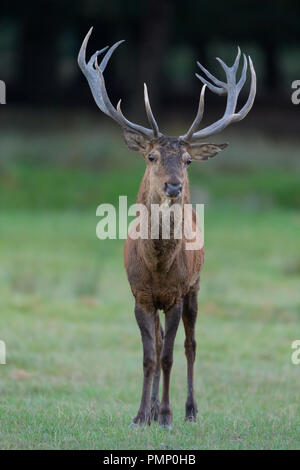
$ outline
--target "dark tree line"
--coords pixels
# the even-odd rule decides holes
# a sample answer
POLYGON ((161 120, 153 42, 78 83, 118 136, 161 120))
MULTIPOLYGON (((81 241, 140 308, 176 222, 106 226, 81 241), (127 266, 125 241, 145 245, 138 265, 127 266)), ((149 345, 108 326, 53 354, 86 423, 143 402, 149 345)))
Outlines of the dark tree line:
MULTIPOLYGON (((52 0, 21 2, 12 0, 1 5, 0 32, 0 54, 4 57, 6 53, 4 31, 12 30, 10 72, 2 66, 0 57, 0 78, 6 81, 6 75, 10 77, 9 87, 11 99, 16 102, 35 104, 40 103, 58 105, 66 103, 75 105, 86 101, 89 94, 87 87, 81 86, 83 78, 76 66, 76 58, 80 43, 90 26, 94 25, 94 34, 90 41, 89 52, 124 38, 127 42, 118 53, 118 60, 112 60, 107 72, 110 93, 115 97, 130 95, 133 103, 142 103, 142 83, 146 80, 151 86, 151 100, 160 104, 171 95, 174 101, 174 91, 170 85, 174 71, 168 70, 167 64, 171 52, 181 48, 191 51, 191 56, 207 64, 209 60, 207 51, 211 43, 227 44, 251 44, 262 55, 262 70, 265 94, 280 90, 282 72, 280 57, 282 49, 300 45, 300 2, 296 0, 268 0, 263 2, 255 0, 229 0, 225 2, 154 0, 76 0, 52 0), (62 64, 68 64, 73 72, 64 80, 61 72, 62 64)), ((187 86, 178 98, 187 99, 193 94, 193 87, 187 86)), ((300 73, 300 52, 299 48, 299 77, 300 73)))

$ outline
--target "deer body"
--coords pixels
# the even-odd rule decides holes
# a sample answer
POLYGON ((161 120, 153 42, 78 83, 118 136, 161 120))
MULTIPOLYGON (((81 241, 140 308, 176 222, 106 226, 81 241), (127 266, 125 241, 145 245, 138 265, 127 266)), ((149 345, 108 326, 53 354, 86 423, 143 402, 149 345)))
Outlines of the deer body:
MULTIPOLYGON (((149 307, 166 310, 178 302, 183 296, 187 294, 192 285, 196 284, 199 278, 200 271, 203 264, 204 252, 203 247, 199 250, 186 250, 184 237, 176 240, 171 234, 170 239, 150 239, 132 239, 129 233, 124 248, 124 260, 129 282, 136 301, 149 307)), ((164 204, 166 197, 154 191, 150 186, 151 175, 148 167, 147 168, 138 193, 137 202, 145 205, 149 215, 149 233, 151 229, 151 222, 150 217, 152 204, 164 204)), ((183 188, 180 200, 176 199, 176 203, 185 204, 190 203, 190 197, 187 171, 184 176, 183 188)), ((165 149, 170 155, 169 143, 166 139, 165 149)), ((193 222, 195 232, 196 218, 194 215, 193 222)))
MULTIPOLYGON (((203 138, 219 132, 231 123, 243 119, 252 107, 256 90, 256 78, 254 69, 250 56, 251 84, 249 96, 245 104, 239 112, 235 112, 239 93, 245 82, 248 63, 245 54, 243 68, 240 79, 236 83, 236 75, 241 54, 239 49, 234 64, 230 67, 218 59, 225 72, 227 82, 223 82, 214 77, 198 62, 201 69, 214 84, 209 82, 201 76, 196 75, 204 84, 201 91, 197 115, 188 132, 179 138, 168 137, 160 133, 151 109, 146 84, 144 88, 145 107, 151 130, 128 121, 122 113, 119 102, 116 109, 112 104, 107 95, 103 73, 110 57, 122 40, 111 47, 96 52, 87 63, 85 58, 87 44, 92 28, 82 43, 78 58, 79 65, 87 79, 96 103, 101 110, 116 121, 122 127, 125 140, 129 148, 140 153, 146 161, 146 169, 137 197, 137 202, 147 209, 148 238, 135 238, 129 233, 124 249, 124 262, 132 292, 135 298, 135 316, 140 330, 143 346, 143 367, 144 377, 140 407, 131 425, 151 423, 152 419, 158 420, 163 427, 171 427, 172 415, 169 393, 170 377, 173 360, 173 351, 175 338, 181 317, 185 331, 185 352, 187 360, 187 381, 186 420, 196 420, 197 408, 194 396, 194 364, 196 351, 195 330, 200 273, 204 262, 204 250, 202 246, 192 249, 187 249, 187 239, 183 230, 181 239, 175 236, 175 227, 179 215, 174 212, 170 220, 170 237, 164 237, 161 218, 156 222, 151 216, 155 204, 168 209, 179 206, 182 222, 186 222, 183 207, 190 202, 190 196, 187 169, 192 160, 203 161, 215 156, 228 145, 200 142, 203 138), (219 121, 201 130, 197 131, 203 115, 204 103, 204 95, 206 87, 215 93, 228 95, 225 113, 219 121), (163 373, 162 399, 159 401, 159 387, 161 368, 163 373), (165 326, 163 330, 160 320, 158 310, 163 310, 165 315, 165 326), (107 49, 106 53, 99 66, 97 57, 107 49), (152 228, 158 229, 158 237, 152 237, 152 228)), ((192 233, 197 234, 198 229, 195 211, 187 223, 192 233)))
MULTIPOLYGON (((141 331, 144 348, 144 379, 143 394, 139 411, 132 423, 139 424, 150 423, 152 418, 160 420, 160 424, 167 427, 171 426, 172 416, 169 398, 169 381, 173 358, 173 346, 180 318, 185 322, 188 340, 186 344, 187 357, 191 365, 194 361, 196 344, 194 336, 194 329, 197 312, 197 294, 199 287, 199 278, 204 259, 204 250, 186 250, 185 239, 162 239, 132 239, 129 234, 124 247, 124 260, 128 278, 136 302, 135 309, 135 315, 141 331), (160 369, 162 364, 164 378, 162 403, 159 402, 159 391, 160 369), (158 310, 163 310, 166 316, 166 333, 164 338, 163 328, 160 323, 158 310), (151 402, 150 395, 151 384, 152 388, 151 402)), ((150 193, 149 177, 147 169, 137 197, 137 202, 144 204, 151 214, 151 201, 158 203, 164 203, 155 195, 150 193)), ((192 381, 192 376, 190 371, 190 397, 186 407, 186 419, 195 419, 197 412, 192 381)), ((181 202, 190 203, 188 177, 186 173, 181 202)), ((193 223, 195 231, 196 217, 193 217, 193 223)), ((149 220, 149 230, 152 224, 149 220)))

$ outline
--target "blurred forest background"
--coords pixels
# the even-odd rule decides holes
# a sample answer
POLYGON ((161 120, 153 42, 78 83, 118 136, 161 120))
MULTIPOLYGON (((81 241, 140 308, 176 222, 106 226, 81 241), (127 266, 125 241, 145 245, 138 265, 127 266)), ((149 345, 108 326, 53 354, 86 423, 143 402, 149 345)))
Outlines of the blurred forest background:
MULTIPOLYGON (((1 366, 0 448, 145 448, 149 449, 240 448, 299 448, 299 370, 290 361, 292 341, 299 337, 300 208, 300 107, 291 103, 291 82, 300 78, 300 4, 299 0, 245 1, 97 0, 3 1, 0 10, 0 77, 7 85, 7 104, 0 107, 0 337, 7 345, 7 366, 1 366), (205 229, 206 261, 199 298, 198 355, 196 366, 196 393, 199 410, 199 424, 191 427, 183 423, 185 368, 183 328, 177 336, 171 392, 175 421, 174 430, 167 434, 155 427, 141 433, 126 428, 136 411, 140 393, 142 365, 141 344, 133 313, 133 301, 122 265, 122 240, 96 240, 96 207, 102 203, 117 203, 119 195, 127 195, 133 203, 144 171, 144 160, 126 148, 117 125, 99 111, 76 61, 79 47, 90 26, 95 26, 88 48, 88 55, 121 39, 126 40, 113 56, 105 72, 107 88, 113 104, 122 97, 123 111, 134 122, 146 124, 143 96, 143 82, 147 83, 153 111, 163 133, 179 136, 187 130, 195 116, 201 85, 195 76, 197 59, 220 79, 223 72, 214 57, 218 56, 232 64, 238 46, 253 58, 259 87, 253 108, 245 119, 213 137, 216 142, 230 142, 229 148, 208 163, 193 163, 189 169, 193 202, 205 202, 205 229)), ((211 123, 224 113, 225 99, 207 92, 204 125, 211 123)), ((249 79, 237 105, 242 107, 249 89, 249 79)))
POLYGON ((128 97, 131 107, 140 99, 142 82, 146 79, 157 102, 158 110, 171 106, 176 110, 184 104, 189 110, 200 88, 194 76, 196 59, 215 71, 217 64, 214 59, 217 54, 226 60, 231 58, 238 44, 253 57, 259 75, 259 103, 274 103, 275 96, 277 107, 287 93, 291 82, 299 72, 299 60, 298 49, 300 30, 299 18, 300 4, 298 0, 250 1, 230 0, 218 3, 188 0, 184 3, 168 0, 125 1, 115 0, 111 2, 88 0, 69 1, 45 0, 41 2, 17 2, 13 0, 1 4, 0 34, 1 78, 8 83, 9 104, 26 104, 32 106, 87 105, 88 90, 82 84, 82 79, 76 63, 76 56, 82 40, 90 26, 94 25, 94 34, 90 41, 90 47, 92 51, 113 43, 120 39, 126 39, 126 43, 114 58, 108 72, 108 81, 114 95, 128 97))
MULTIPOLYGON (((94 204, 94 191, 68 200, 65 195, 65 183, 53 194, 42 183, 42 194, 25 179, 26 191, 12 183, 17 180, 15 162, 21 172, 34 163, 32 171, 39 171, 45 165, 51 165, 52 170, 67 166, 71 171, 78 167, 85 169, 103 169, 115 168, 115 164, 137 168, 143 164, 124 148, 117 125, 100 112, 93 101, 88 85, 77 64, 77 56, 82 40, 92 24, 94 28, 87 52, 88 57, 95 51, 124 38, 126 42, 114 54, 105 72, 107 88, 113 104, 122 98, 124 113, 135 122, 146 123, 143 99, 143 82, 147 83, 154 112, 163 132, 170 135, 180 135, 190 126, 197 108, 201 83, 195 76, 198 60, 222 80, 222 71, 215 57, 219 56, 228 63, 232 62, 236 54, 237 45, 253 59, 257 75, 258 87, 254 108, 244 121, 225 130, 220 138, 227 140, 233 135, 232 142, 241 142, 242 147, 232 145, 221 162, 211 162, 209 168, 223 174, 224 166, 228 170, 268 165, 271 171, 278 169, 278 160, 285 170, 298 164, 297 147, 299 140, 299 109, 291 102, 292 82, 300 77, 299 43, 300 31, 300 4, 299 0, 251 1, 205 2, 188 0, 184 3, 170 0, 116 1, 50 1, 21 3, 14 0, 2 3, 0 22, 0 79, 5 81, 7 89, 7 105, 0 108, 2 186, 6 187, 0 203, 6 206, 27 205, 32 208, 45 204, 60 206, 94 204), (280 142, 285 142, 287 150, 280 148, 280 142), (242 145, 247 138, 250 145, 242 145), (14 202, 20 189, 19 199, 14 202)), ((214 121, 224 112, 225 99, 207 91, 204 125, 214 121)), ((299 193, 292 178, 297 178, 293 173, 284 184, 287 194, 281 189, 275 192, 274 197, 294 207, 299 204, 299 193)), ((243 105, 249 89, 249 80, 240 94, 239 106, 243 105)), ((270 197, 270 183, 266 181, 266 191, 270 197)))

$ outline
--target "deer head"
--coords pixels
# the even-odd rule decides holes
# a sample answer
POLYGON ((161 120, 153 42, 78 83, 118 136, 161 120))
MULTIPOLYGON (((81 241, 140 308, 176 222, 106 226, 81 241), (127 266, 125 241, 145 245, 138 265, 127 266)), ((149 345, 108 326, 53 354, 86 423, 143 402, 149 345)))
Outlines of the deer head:
POLYGON ((229 144, 214 144, 205 142, 201 140, 221 131, 230 124, 241 120, 246 116, 252 107, 256 92, 256 75, 251 58, 243 55, 243 69, 238 83, 236 77, 241 55, 240 47, 233 65, 229 67, 221 59, 216 58, 226 73, 226 83, 215 77, 198 62, 197 63, 200 68, 212 82, 208 81, 196 73, 197 78, 202 81, 203 85, 200 95, 198 110, 195 118, 187 133, 176 138, 163 135, 160 131, 151 109, 147 87, 144 83, 144 97, 146 112, 150 128, 143 127, 128 120, 121 111, 121 99, 118 103, 116 109, 112 104, 107 93, 103 73, 113 52, 124 41, 119 41, 109 48, 107 47, 95 52, 86 63, 86 52, 87 44, 93 28, 91 28, 85 38, 80 49, 78 57, 78 63, 89 84, 93 97, 100 110, 116 121, 122 127, 125 140, 129 148, 140 153, 147 162, 147 171, 151 193, 155 194, 157 199, 169 198, 176 199, 181 197, 187 180, 186 169, 192 160, 203 161, 215 156, 229 144), (226 109, 222 118, 205 128, 198 130, 203 117, 204 107, 204 99, 206 87, 218 95, 227 95, 226 109), (250 92, 247 101, 240 111, 236 112, 238 96, 246 80, 248 61, 250 66, 251 78, 250 92), (98 56, 105 51, 107 52, 98 65, 98 56))

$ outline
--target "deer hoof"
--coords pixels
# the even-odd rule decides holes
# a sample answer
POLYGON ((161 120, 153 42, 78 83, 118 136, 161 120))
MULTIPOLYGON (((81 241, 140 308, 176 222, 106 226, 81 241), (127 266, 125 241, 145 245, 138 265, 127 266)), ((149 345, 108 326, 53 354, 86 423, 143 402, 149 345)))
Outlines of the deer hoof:
POLYGON ((172 425, 170 424, 160 424, 160 425, 159 427, 163 429, 167 429, 170 430, 172 429, 172 425))
POLYGON ((160 410, 159 417, 159 421, 160 427, 170 429, 172 428, 172 413, 170 409, 166 410, 160 410))
POLYGON ((196 422, 197 420, 197 415, 198 411, 197 406, 195 402, 191 403, 187 403, 186 405, 186 408, 185 421, 190 422, 196 422))
POLYGON ((148 412, 139 412, 135 418, 134 418, 129 426, 129 428, 133 428, 137 426, 141 426, 150 425, 151 423, 151 415, 150 411, 148 412))

